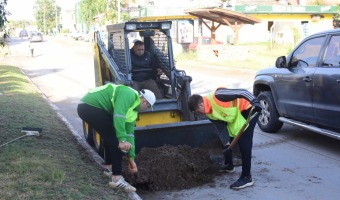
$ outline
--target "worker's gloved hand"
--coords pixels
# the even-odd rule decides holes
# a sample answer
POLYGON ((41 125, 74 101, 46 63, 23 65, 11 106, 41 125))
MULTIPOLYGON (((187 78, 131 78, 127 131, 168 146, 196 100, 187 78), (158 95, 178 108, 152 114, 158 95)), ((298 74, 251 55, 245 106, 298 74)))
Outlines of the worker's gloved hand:
POLYGON ((250 103, 254 106, 254 110, 259 113, 261 112, 263 108, 262 107, 261 103, 256 99, 254 100, 250 103))

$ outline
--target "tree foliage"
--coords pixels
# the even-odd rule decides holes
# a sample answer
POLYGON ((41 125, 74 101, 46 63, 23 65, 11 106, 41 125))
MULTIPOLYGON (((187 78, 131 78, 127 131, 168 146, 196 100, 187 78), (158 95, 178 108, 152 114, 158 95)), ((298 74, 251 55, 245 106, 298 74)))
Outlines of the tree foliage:
POLYGON ((106 22, 116 23, 118 18, 118 2, 120 2, 121 12, 121 18, 124 20, 128 20, 128 13, 122 11, 127 10, 123 8, 125 8, 128 6, 128 2, 134 2, 134 0, 82 0, 80 3, 80 17, 81 21, 85 23, 88 28, 92 24, 94 24, 94 17, 101 16, 103 16, 98 18, 99 20, 99 24, 102 25, 106 22))
POLYGON ((79 13, 80 11, 80 17, 81 21, 85 23, 88 28, 92 23, 93 25, 93 18, 98 15, 104 13, 106 10, 107 4, 107 0, 82 0, 80 3, 80 8, 79 13))
POLYGON ((7 0, 1 0, 0 3, 0 28, 2 28, 7 20, 6 15, 7 15, 11 14, 9 12, 5 10, 5 6, 7 5, 7 0))
POLYGON ((36 0, 35 2, 34 9, 34 13, 36 20, 38 28, 38 29, 42 31, 43 31, 45 35, 47 31, 51 30, 56 27, 57 24, 59 24, 59 19, 55 16, 60 16, 60 7, 56 6, 56 4, 55 0, 36 0))

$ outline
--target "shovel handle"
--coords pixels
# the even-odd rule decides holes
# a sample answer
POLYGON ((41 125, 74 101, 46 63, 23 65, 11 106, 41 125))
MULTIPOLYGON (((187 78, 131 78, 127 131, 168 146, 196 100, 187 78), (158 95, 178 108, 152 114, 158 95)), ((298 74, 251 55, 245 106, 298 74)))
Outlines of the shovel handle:
POLYGON ((250 111, 245 123, 243 125, 239 131, 237 135, 231 143, 228 148, 228 149, 232 149, 236 144, 246 128, 251 120, 258 114, 258 112, 254 112, 255 107, 253 106, 250 111))

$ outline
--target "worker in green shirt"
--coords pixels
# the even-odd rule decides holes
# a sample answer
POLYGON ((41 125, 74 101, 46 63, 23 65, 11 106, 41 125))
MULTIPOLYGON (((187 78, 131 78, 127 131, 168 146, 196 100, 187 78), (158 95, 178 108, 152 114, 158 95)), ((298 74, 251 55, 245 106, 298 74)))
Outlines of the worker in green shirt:
POLYGON ((107 84, 91 90, 83 97, 77 109, 79 117, 86 122, 98 132, 104 139, 105 146, 108 150, 112 161, 112 181, 108 184, 113 188, 118 188, 128 192, 133 192, 137 190, 128 183, 125 180, 122 175, 122 162, 124 153, 127 153, 129 158, 129 171, 132 173, 137 173, 137 166, 134 161, 135 157, 135 149, 134 130, 138 113, 149 108, 155 103, 156 99, 154 93, 149 90, 143 89, 138 93, 137 91, 127 86, 121 85, 107 84))

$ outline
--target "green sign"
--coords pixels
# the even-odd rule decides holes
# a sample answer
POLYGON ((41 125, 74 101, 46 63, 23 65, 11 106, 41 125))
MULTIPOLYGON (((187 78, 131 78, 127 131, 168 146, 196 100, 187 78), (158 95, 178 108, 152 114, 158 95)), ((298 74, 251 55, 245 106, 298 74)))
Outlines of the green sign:
POLYGON ((269 14, 282 13, 292 14, 297 13, 301 14, 302 13, 306 14, 307 13, 312 13, 325 14, 330 13, 328 14, 333 14, 337 13, 338 9, 338 6, 306 6, 276 5, 269 6, 253 5, 238 5, 240 6, 235 6, 235 10, 236 12, 247 13, 256 14, 265 13, 269 14))

